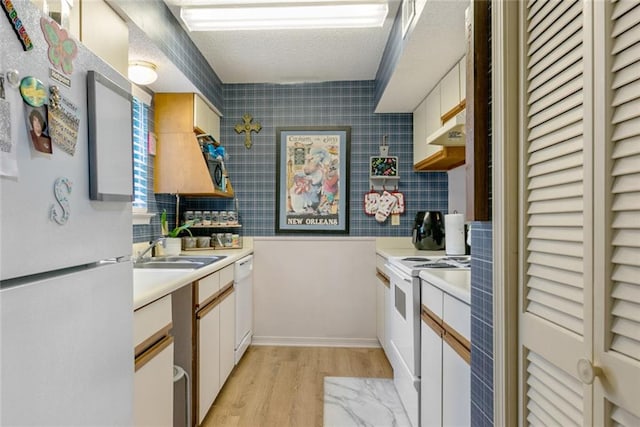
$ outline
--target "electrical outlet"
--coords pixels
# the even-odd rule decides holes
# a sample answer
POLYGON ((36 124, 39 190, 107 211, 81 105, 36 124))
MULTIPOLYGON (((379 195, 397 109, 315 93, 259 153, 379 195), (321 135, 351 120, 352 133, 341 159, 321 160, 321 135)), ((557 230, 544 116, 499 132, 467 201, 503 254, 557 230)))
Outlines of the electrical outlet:
POLYGON ((395 226, 399 226, 400 224, 400 215, 398 214, 392 214, 391 217, 391 225, 395 226))

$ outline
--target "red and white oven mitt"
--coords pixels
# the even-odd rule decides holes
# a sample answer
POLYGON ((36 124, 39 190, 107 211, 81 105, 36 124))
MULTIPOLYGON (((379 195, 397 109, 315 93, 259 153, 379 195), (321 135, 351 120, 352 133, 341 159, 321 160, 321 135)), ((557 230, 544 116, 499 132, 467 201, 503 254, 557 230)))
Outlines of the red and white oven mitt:
POLYGON ((393 209, 391 213, 394 214, 403 214, 405 211, 405 201, 403 193, 400 192, 396 190, 395 190, 390 193, 397 199, 397 202, 393 209))
POLYGON ((370 215, 375 215, 377 211, 381 195, 377 192, 372 190, 365 194, 364 201, 364 210, 365 214, 370 215))
POLYGON ((391 213, 399 200, 392 194, 386 191, 384 191, 380 197, 376 214, 375 212, 375 217, 376 221, 381 223, 384 222, 391 213))

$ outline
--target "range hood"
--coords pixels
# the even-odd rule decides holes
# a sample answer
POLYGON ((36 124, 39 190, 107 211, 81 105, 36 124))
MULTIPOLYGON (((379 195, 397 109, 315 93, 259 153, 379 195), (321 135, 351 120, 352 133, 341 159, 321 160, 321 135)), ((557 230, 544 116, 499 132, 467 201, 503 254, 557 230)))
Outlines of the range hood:
POLYGON ((448 121, 436 131, 427 137, 426 142, 429 144, 447 146, 464 146, 466 142, 466 137, 465 127, 466 121, 466 110, 463 110, 448 121))

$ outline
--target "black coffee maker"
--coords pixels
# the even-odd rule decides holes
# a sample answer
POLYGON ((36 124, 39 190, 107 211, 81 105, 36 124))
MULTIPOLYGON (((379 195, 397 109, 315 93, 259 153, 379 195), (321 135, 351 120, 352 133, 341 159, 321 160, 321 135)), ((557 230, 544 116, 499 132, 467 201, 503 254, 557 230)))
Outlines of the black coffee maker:
POLYGON ((444 217, 442 213, 438 211, 419 211, 416 215, 412 232, 412 242, 415 248, 419 250, 441 250, 445 248, 445 226, 444 217))

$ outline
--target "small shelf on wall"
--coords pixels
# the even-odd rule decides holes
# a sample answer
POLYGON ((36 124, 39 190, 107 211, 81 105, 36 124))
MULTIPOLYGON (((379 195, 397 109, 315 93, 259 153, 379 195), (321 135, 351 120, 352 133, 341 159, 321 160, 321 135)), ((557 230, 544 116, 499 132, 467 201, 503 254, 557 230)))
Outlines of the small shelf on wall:
POLYGON ((188 228, 199 229, 207 229, 211 228, 220 229, 237 228, 241 228, 243 226, 240 224, 217 224, 213 225, 195 225, 188 228))
POLYGON ((390 186, 397 187, 400 178, 398 174, 398 156, 372 156, 369 163, 370 181, 372 187, 383 187, 390 186))

